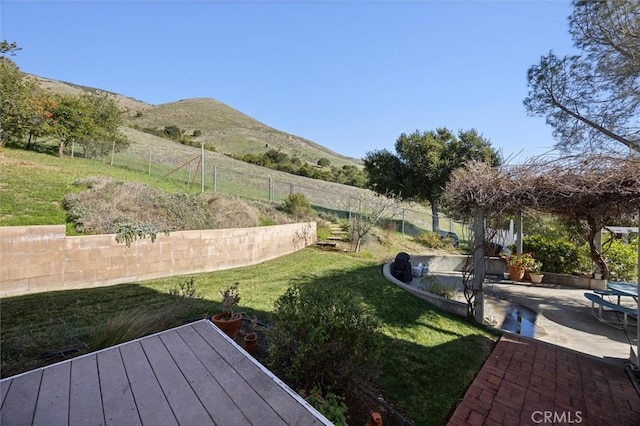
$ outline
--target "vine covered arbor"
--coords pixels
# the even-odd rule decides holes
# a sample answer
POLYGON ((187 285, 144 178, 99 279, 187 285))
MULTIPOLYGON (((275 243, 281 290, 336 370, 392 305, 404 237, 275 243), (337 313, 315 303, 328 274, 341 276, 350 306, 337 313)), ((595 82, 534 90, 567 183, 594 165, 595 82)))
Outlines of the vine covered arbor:
MULTIPOLYGON (((588 240, 591 251, 591 257, 606 279, 609 270, 602 257, 597 239, 598 234, 605 226, 630 221, 640 224, 640 157, 588 156, 568 156, 557 158, 535 158, 523 164, 493 168, 482 162, 469 162, 462 168, 455 171, 445 190, 445 201, 452 210, 465 217, 474 217, 474 246, 473 291, 475 295, 475 320, 481 323, 483 318, 483 306, 482 283, 484 279, 484 219, 517 215, 529 211, 552 213, 570 222, 580 224, 588 230, 588 240)), ((640 253, 638 267, 640 278, 640 253)))

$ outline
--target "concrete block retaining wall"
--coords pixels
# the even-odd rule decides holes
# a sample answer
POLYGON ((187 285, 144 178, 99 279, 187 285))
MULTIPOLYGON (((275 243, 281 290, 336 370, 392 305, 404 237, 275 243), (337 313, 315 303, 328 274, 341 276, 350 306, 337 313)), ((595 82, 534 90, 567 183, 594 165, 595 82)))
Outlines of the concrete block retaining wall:
POLYGON ((177 275, 208 272, 257 264, 301 249, 316 242, 316 222, 261 227, 171 232, 168 236, 160 233, 154 243, 149 239, 134 241, 130 247, 115 241, 115 234, 71 237, 65 236, 65 225, 0 227, 0 297, 36 292, 104 286, 177 275))

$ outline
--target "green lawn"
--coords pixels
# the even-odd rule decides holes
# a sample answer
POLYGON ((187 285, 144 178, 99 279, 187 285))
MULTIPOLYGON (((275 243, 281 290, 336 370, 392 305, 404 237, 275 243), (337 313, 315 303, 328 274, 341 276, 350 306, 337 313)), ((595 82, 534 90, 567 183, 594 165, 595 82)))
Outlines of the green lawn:
MULTIPOLYGON (((61 206, 61 200, 68 194, 82 189, 72 185, 79 178, 94 175, 109 176, 120 180, 144 183, 167 192, 184 192, 187 183, 152 177, 140 172, 106 165, 102 162, 68 157, 60 158, 36 152, 23 150, 6 149, 0 152, 0 226, 45 225, 66 223, 66 213, 61 206)), ((68 234, 74 234, 73 230, 69 227, 68 234)))
POLYGON ((75 355, 100 347, 99 341, 109 324, 146 313, 153 320, 132 333, 149 333, 180 324, 185 320, 206 317, 220 310, 220 290, 237 281, 241 292, 240 310, 269 322, 274 301, 294 282, 317 286, 330 281, 338 283, 361 295, 375 312, 383 325, 384 353, 380 383, 386 398, 419 425, 438 425, 444 423, 487 357, 497 336, 485 328, 472 325, 461 319, 442 312, 386 281, 382 275, 380 262, 345 253, 323 251, 313 248, 308 248, 297 253, 255 266, 194 276, 201 297, 184 299, 170 294, 170 290, 186 278, 179 277, 84 290, 71 290, 5 298, 1 300, 0 325, 2 332, 2 376, 12 375, 42 364, 38 357, 72 348, 81 348, 75 355))

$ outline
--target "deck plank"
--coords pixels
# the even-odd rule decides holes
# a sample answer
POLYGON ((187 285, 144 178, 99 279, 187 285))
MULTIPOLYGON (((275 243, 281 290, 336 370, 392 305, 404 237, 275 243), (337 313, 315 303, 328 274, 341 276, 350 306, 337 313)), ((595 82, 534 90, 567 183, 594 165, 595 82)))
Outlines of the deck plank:
POLYGON ((107 425, 122 426, 137 425, 141 425, 141 423, 130 387, 118 346, 97 354, 99 376, 100 378, 100 388, 102 396, 105 421, 107 425))
POLYGON ((241 411, 234 403, 210 372, 203 366, 195 352, 198 347, 194 348, 188 343, 199 339, 205 344, 200 346, 210 350, 206 344, 192 327, 178 329, 176 334, 165 334, 161 336, 162 340, 201 402, 215 423, 219 425, 233 425, 250 424, 241 411))
POLYGON ((69 420, 69 393, 71 364, 67 362, 54 365, 49 368, 44 369, 34 416, 33 419, 33 425, 67 425, 69 420))
MULTIPOLYGON (((284 421, 287 425, 300 425, 323 424, 310 410, 305 407, 309 404, 304 401, 296 399, 282 387, 287 385, 278 380, 269 376, 250 359, 231 345, 216 345, 215 348, 227 362, 234 366, 242 375, 245 382, 261 395, 265 401, 284 421)), ((205 323, 200 323, 196 326, 199 331, 203 331, 209 325, 205 323)), ((210 345, 215 345, 215 341, 210 341, 210 345)))
MULTIPOLYGON (((179 423, 183 425, 204 425, 209 424, 214 425, 213 421, 201 403, 191 387, 175 363, 175 362, 158 336, 157 335, 142 340, 141 343, 145 353, 154 371, 160 385, 164 392, 174 414, 179 423)), ((172 330, 165 333, 176 333, 172 330)))
POLYGON ((71 365, 70 394, 69 392, 69 425, 72 426, 105 426, 105 419, 102 404, 102 396, 100 392, 100 381, 98 373, 98 363, 96 354, 89 354, 72 360, 71 365))
MULTIPOLYGON (((34 414, 41 382, 43 370, 37 370, 26 374, 18 376, 12 379, 0 413, 2 424, 19 426, 32 424, 34 414)), ((3 381, 3 385, 7 382, 3 381)))
MULTIPOLYGON (((211 356, 200 358, 204 365, 213 372, 216 378, 236 404, 241 408, 244 414, 252 424, 258 424, 264 422, 263 424, 288 424, 283 418, 283 413, 278 412, 266 401, 271 393, 275 394, 285 391, 267 376, 263 374, 256 378, 264 383, 259 387, 264 393, 258 393, 252 384, 248 383, 244 377, 248 371, 254 370, 260 371, 257 366, 231 344, 208 324, 203 322, 194 324, 194 328, 200 335, 209 349, 200 344, 196 352, 200 354, 209 354, 213 350, 217 354, 215 358, 211 356)), ((313 424, 314 417, 310 412, 306 412, 307 418, 306 424, 313 424)), ((289 402, 296 406, 300 405, 291 398, 289 402)))
POLYGON ((11 385, 12 380, 8 380, 6 381, 0 380, 0 408, 1 408, 3 404, 9 389, 11 385))
POLYGON ((155 425, 162 426, 179 425, 160 386, 153 370, 150 365, 139 341, 137 341, 121 347, 121 354, 142 423, 146 425, 155 425))
POLYGON ((297 425, 330 424, 283 383, 242 351, 207 321, 203 320, 97 352, 79 357, 0 381, 0 421, 2 425, 62 424, 71 426, 82 425, 98 426, 151 424, 163 426, 188 425, 297 425))

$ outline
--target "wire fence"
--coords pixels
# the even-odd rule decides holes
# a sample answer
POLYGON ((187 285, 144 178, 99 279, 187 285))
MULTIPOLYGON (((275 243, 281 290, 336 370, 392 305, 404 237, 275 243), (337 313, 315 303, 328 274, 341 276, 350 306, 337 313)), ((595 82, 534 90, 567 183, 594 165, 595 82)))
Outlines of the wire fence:
MULTIPOLYGON (((217 153, 182 146, 162 147, 142 147, 136 144, 125 152, 115 152, 101 160, 113 166, 143 173, 161 180, 175 187, 176 191, 232 194, 242 198, 280 203, 284 202, 289 195, 295 193, 303 193, 315 209, 329 216, 347 220, 353 214, 361 211, 363 199, 371 199, 374 193, 369 190, 290 174, 245 163, 217 153)), ((432 231, 432 215, 423 207, 416 203, 398 203, 394 215, 380 218, 388 223, 395 223, 396 231, 406 235, 415 235, 421 231, 432 231)), ((464 234, 464 224, 440 215, 439 229, 464 234)))

